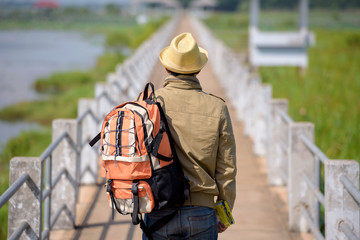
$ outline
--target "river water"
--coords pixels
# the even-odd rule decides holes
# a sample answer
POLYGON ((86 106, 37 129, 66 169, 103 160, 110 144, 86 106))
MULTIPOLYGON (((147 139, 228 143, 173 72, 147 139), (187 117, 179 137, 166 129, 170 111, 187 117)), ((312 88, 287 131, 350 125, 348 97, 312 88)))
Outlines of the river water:
MULTIPOLYGON (((100 35, 94 35, 88 36, 81 33, 70 31, 30 30, 10 30, 6 31, 0 31, 0 108, 20 102, 33 100, 46 97, 38 94, 31 88, 36 79, 47 76, 54 72, 74 70, 87 70, 95 65, 97 57, 101 55, 104 51, 104 37, 100 35)), ((40 128, 35 124, 29 124, 21 122, 8 122, 0 121, 0 151, 9 139, 19 134, 21 131, 26 130, 40 128)))

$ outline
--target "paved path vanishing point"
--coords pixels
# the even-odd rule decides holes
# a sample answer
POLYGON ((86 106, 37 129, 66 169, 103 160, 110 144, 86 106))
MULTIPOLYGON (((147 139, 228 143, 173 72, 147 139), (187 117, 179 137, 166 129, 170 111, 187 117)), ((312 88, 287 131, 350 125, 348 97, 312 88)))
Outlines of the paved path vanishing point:
MULTIPOLYGON (((237 149, 237 165, 238 171, 236 179, 237 183, 236 191, 237 195, 233 212, 236 224, 232 226, 226 231, 219 235, 219 239, 223 239, 230 240, 234 239, 249 240, 282 240, 289 239, 293 240, 308 239, 312 239, 310 234, 305 234, 293 233, 288 231, 287 215, 287 196, 285 187, 271 187, 267 184, 266 167, 264 159, 258 157, 253 154, 252 147, 252 140, 243 135, 243 127, 242 123, 236 120, 235 112, 228 103, 235 133, 237 149)), ((52 231, 50 239, 57 240, 79 239, 90 240, 100 239, 119 240, 141 239, 141 231, 139 226, 132 226, 130 216, 122 216, 116 213, 114 221, 111 221, 111 210, 108 205, 105 190, 102 186, 81 186, 76 221, 79 227, 75 230, 62 230, 52 231)), ((204 91, 214 94, 226 99, 223 89, 217 80, 211 68, 211 63, 207 65, 198 76, 204 91)), ((151 80, 157 88, 161 87, 162 83, 166 76, 166 73, 160 62, 156 66, 152 75, 151 80)), ((183 32, 191 32, 197 40, 198 38, 194 32, 189 19, 185 17, 181 21, 179 26, 175 32, 174 36, 183 32)))

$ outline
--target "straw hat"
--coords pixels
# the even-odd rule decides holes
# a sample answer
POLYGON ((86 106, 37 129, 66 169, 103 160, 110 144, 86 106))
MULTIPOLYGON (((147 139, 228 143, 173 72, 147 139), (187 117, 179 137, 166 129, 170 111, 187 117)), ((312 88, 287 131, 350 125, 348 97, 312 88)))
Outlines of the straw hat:
POLYGON ((182 33, 174 38, 171 42, 170 46, 167 47, 162 50, 159 56, 161 62, 163 66, 169 70, 174 72, 179 73, 189 74, 199 72, 206 64, 208 59, 208 55, 207 51, 199 47, 196 42, 191 33, 182 33))

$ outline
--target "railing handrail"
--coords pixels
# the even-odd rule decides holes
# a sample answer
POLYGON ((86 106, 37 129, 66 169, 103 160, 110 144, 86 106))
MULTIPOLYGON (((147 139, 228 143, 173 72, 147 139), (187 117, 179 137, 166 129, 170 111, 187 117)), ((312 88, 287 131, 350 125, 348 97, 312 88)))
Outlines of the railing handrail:
MULTIPOLYGON (((40 204, 45 203, 44 213, 46 218, 51 218, 51 219, 45 219, 43 229, 38 235, 31 229, 32 238, 39 238, 44 239, 48 238, 50 231, 59 219, 61 214, 64 210, 75 226, 75 221, 74 216, 65 203, 54 213, 52 219, 50 215, 50 206, 49 202, 52 191, 64 175, 76 190, 76 193, 80 182, 72 176, 66 168, 61 169, 53 179, 51 174, 52 168, 52 155, 59 145, 65 140, 77 157, 77 168, 79 168, 80 155, 81 151, 85 148, 87 139, 83 140, 81 127, 84 120, 89 116, 93 123, 97 125, 101 122, 98 117, 91 108, 87 108, 84 112, 77 117, 76 122, 79 127, 76 139, 73 139, 67 131, 61 132, 58 136, 45 150, 39 157, 41 165, 41 172, 46 163, 45 174, 45 181, 42 177, 39 191, 39 198, 40 204)), ((172 20, 155 33, 139 47, 137 51, 125 63, 128 68, 135 68, 139 64, 143 67, 150 64, 154 64, 156 57, 153 53, 155 50, 160 52, 161 45, 154 49, 154 44, 150 44, 149 40, 155 43, 165 43, 166 36, 170 36, 169 28, 173 29, 178 20, 178 16, 175 16, 172 20)), ((117 88, 119 93, 127 93, 131 84, 137 88, 149 77, 149 72, 152 66, 148 66, 146 69, 142 69, 142 73, 135 76, 130 76, 128 72, 126 80, 130 85, 123 89, 121 84, 116 81, 110 83, 117 88)), ((9 201, 12 196, 18 191, 25 182, 32 180, 29 174, 25 173, 18 177, 0 197, 0 208, 9 201)), ((9 239, 18 239, 26 229, 31 228, 28 222, 25 221, 18 227, 14 230, 9 239)), ((104 90, 95 98, 98 103, 104 98, 108 105, 116 106, 116 101, 112 98, 107 90, 104 90)), ((92 176, 96 179, 96 175, 88 165, 83 172, 77 172, 77 178, 81 178, 86 172, 90 172, 92 176)), ((135 72, 139 70, 137 68, 135 72)))
MULTIPOLYGON (((355 239, 359 240, 360 230, 359 224, 360 220, 360 193, 358 188, 359 180, 359 164, 353 161, 346 161, 330 160, 320 149, 309 136, 314 136, 313 127, 304 125, 302 129, 300 123, 293 121, 287 113, 287 102, 274 99, 267 100, 266 85, 259 82, 259 78, 247 64, 244 60, 233 58, 234 53, 221 42, 199 21, 194 17, 194 25, 205 47, 212 56, 212 66, 220 81, 224 79, 223 86, 228 97, 237 111, 238 118, 244 122, 244 132, 252 138, 254 143, 254 152, 267 158, 269 180, 271 184, 282 185, 292 184, 297 186, 289 196, 289 225, 293 231, 306 231, 311 229, 316 239, 325 239, 319 228, 320 204, 325 205, 325 212, 336 211, 337 216, 342 222, 341 226, 334 230, 335 222, 327 223, 329 219, 325 219, 326 231, 330 234, 338 234, 342 232, 350 239, 355 239), (350 194, 343 194, 343 199, 334 200, 327 189, 324 194, 320 189, 321 166, 331 171, 331 177, 325 176, 325 184, 333 182, 338 188, 330 191, 336 191, 339 187, 350 194), (351 217, 356 222, 352 225, 347 218, 350 212, 345 212, 342 207, 335 208, 333 203, 338 202, 350 205, 349 200, 345 201, 345 195, 349 195, 356 204, 355 212, 351 217), (302 165, 295 164, 299 169, 290 168, 295 155, 299 161, 308 161, 313 169, 305 174, 300 171, 302 165), (311 195, 310 199, 302 196, 300 191, 304 191, 306 196, 311 195), (233 71, 233 65, 242 70, 237 72, 233 71), (304 221, 300 217, 304 217, 308 225, 304 227, 304 221), (298 214, 300 205, 302 214, 298 214), (294 194, 302 198, 294 198, 294 194), (299 186, 306 188, 299 190, 299 186), (304 159, 304 155, 310 159, 304 159), (289 168, 292 172, 288 174, 289 168), (339 176, 338 172, 343 173, 339 176), (265 149, 267 151, 259 151, 265 149)), ((335 236, 327 236, 328 239, 339 238, 335 236)))
POLYGON ((339 224, 339 228, 346 236, 349 240, 360 240, 360 238, 356 236, 349 225, 350 224, 348 224, 344 222, 340 222, 339 224))
MULTIPOLYGON (((252 135, 256 134, 257 122, 263 121, 267 124, 265 119, 269 114, 268 100, 267 96, 253 97, 254 93, 258 94, 265 89, 258 77, 250 75, 244 66, 244 71, 226 71, 226 67, 222 58, 227 56, 232 61, 238 61, 242 64, 242 59, 238 58, 233 54, 224 54, 230 51, 220 42, 213 37, 211 33, 204 31, 200 25, 196 23, 197 28, 207 42, 212 43, 214 56, 223 56, 217 61, 221 61, 214 65, 214 69, 217 74, 222 74, 226 72, 233 74, 231 80, 231 87, 225 85, 226 90, 232 101, 238 101, 239 110, 249 111, 249 109, 253 111, 247 117, 245 124, 247 134, 252 135), (251 91, 244 93, 244 99, 235 94, 233 84, 238 84, 244 87, 250 87, 251 91), (234 80, 245 78, 247 82, 243 84, 234 80), (252 101, 250 106, 248 101, 252 101)), ((77 157, 77 164, 80 164, 80 154, 86 145, 81 133, 82 130, 79 126, 76 140, 73 139, 67 131, 62 132, 45 150, 40 157, 42 169, 46 163, 45 176, 45 184, 42 178, 39 193, 40 204, 45 203, 45 215, 50 219, 45 219, 43 230, 39 233, 42 240, 48 238, 50 231, 57 222, 63 211, 75 226, 75 220, 74 215, 66 204, 61 205, 51 217, 49 210, 49 205, 46 205, 50 199, 51 193, 64 175, 76 190, 80 183, 79 181, 86 171, 94 174, 89 166, 85 168, 83 172, 76 172, 76 179, 70 174, 66 167, 59 170, 56 176, 52 177, 52 155, 55 149, 65 140, 77 157)), ((298 171, 304 184, 312 194, 312 202, 305 202, 301 201, 299 205, 302 215, 306 220, 310 228, 316 239, 324 240, 325 238, 319 230, 319 218, 318 214, 319 210, 318 204, 326 205, 326 192, 324 195, 320 189, 320 175, 321 163, 325 165, 331 162, 315 143, 306 134, 300 134, 295 137, 305 146, 304 150, 312 155, 314 163, 314 173, 309 173, 298 171)), ((293 121, 286 111, 277 108, 274 112, 282 120, 282 124, 287 126, 282 134, 286 136, 286 142, 282 139, 275 143, 281 150, 283 155, 284 161, 289 161, 292 146, 289 142, 288 138, 293 128, 297 123, 293 121)), ((23 173, 0 197, 0 208, 19 190, 24 183, 32 180, 29 174, 23 173)), ((358 189, 345 173, 340 176, 339 181, 359 207, 360 205, 360 193, 358 189)), ((145 71, 134 75, 132 71, 128 72, 127 69, 122 69, 126 80, 130 83, 137 79, 143 79, 139 82, 134 82, 135 91, 137 91, 142 82, 147 75, 145 71)), ((84 120, 90 118, 97 126, 100 122, 99 119, 91 108, 87 108, 84 112, 77 117, 76 122, 81 127, 84 120)), ((343 220, 339 224, 338 228, 342 232, 350 239, 359 240, 352 228, 352 224, 343 220)), ((95 98, 98 103, 105 98, 107 106, 116 106, 116 101, 110 95, 111 88, 107 88, 99 93, 95 98)), ((25 220, 12 234, 8 239, 17 239, 27 229, 32 227, 25 220)), ((289 174, 280 167, 278 173, 287 185, 288 184, 289 174)), ((261 145, 268 136, 264 135, 253 139, 255 147, 261 145)), ((116 80, 109 83, 119 90, 124 90, 118 81, 116 80)), ((124 64, 129 68, 135 68, 130 59, 124 64)), ((144 59, 142 64, 151 64, 150 57, 144 59)), ((150 55, 153 52, 144 47, 140 49, 150 55)), ((131 58, 135 60, 139 60, 139 55, 137 51, 131 58)), ((218 59, 213 58, 215 62, 218 59)))
POLYGON ((288 124, 294 123, 294 120, 288 115, 289 114, 279 109, 277 111, 282 120, 286 121, 284 122, 288 124))
POLYGON ((15 231, 14 232, 8 239, 9 240, 13 240, 18 239, 25 230, 30 227, 29 223, 25 221, 26 222, 22 222, 19 228, 15 231))
POLYGON ((42 163, 48 158, 62 141, 64 139, 66 139, 70 145, 71 145, 75 152, 78 152, 77 148, 76 150, 76 145, 69 135, 68 132, 65 131, 61 133, 60 136, 55 139, 45 150, 40 156, 40 159, 42 163))
POLYGON ((0 196, 0 208, 4 206, 8 201, 17 191, 29 178, 30 177, 29 174, 25 173, 23 173, 4 193, 0 196))
POLYGON ((98 118, 96 116, 94 112, 89 108, 90 109, 88 109, 81 115, 77 118, 77 123, 82 123, 85 118, 85 117, 90 116, 91 116, 93 120, 95 123, 99 123, 100 122, 98 118))
POLYGON ((325 206, 325 199, 324 195, 316 185, 310 180, 309 176, 306 175, 306 173, 303 173, 303 177, 306 183, 311 189, 314 195, 320 203, 324 206, 325 206))
POLYGON ((360 193, 358 188, 356 188, 345 174, 344 174, 340 176, 340 181, 344 186, 347 191, 352 197, 359 207, 360 207, 360 193))
POLYGON ((317 146, 312 142, 305 136, 303 134, 299 136, 303 142, 310 151, 316 156, 317 156, 322 163, 325 164, 325 162, 329 160, 326 155, 322 152, 318 146, 317 146))
POLYGON ((300 206, 302 214, 305 216, 306 221, 310 223, 310 227, 312 232, 317 240, 325 240, 325 238, 322 234, 318 228, 314 227, 315 224, 313 219, 312 219, 311 215, 308 210, 304 205, 302 205, 300 206))

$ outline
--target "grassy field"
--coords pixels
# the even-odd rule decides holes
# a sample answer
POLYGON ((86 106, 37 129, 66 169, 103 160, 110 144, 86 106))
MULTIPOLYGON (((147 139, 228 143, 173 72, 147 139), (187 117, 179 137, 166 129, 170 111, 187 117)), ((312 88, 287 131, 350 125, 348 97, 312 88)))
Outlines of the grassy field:
MULTIPOLYGON (((333 11, 311 11, 309 15, 309 27, 316 35, 316 45, 309 48, 308 54, 309 60, 309 65, 305 75, 301 77, 297 68, 293 67, 260 67, 259 72, 264 83, 272 84, 274 98, 285 98, 289 100, 289 115, 296 121, 308 121, 315 124, 315 144, 331 159, 353 159, 360 162, 360 94, 360 10, 354 10, 345 12, 333 11)), ((219 39, 223 40, 229 47, 239 52, 247 51, 248 33, 248 15, 244 13, 235 13, 233 14, 216 14, 204 21, 219 39)), ((268 31, 275 30, 297 30, 297 12, 272 11, 261 13, 260 24, 260 29, 268 31)), ((321 210, 321 230, 324 231, 324 209, 322 205, 321 210)))
MULTIPOLYGON (((46 93, 50 96, 45 100, 39 101, 23 102, 4 108, 0 110, 0 119, 11 121, 15 119, 23 119, 24 121, 37 122, 43 126, 43 130, 37 131, 23 132, 17 137, 8 142, 0 156, 0 195, 8 188, 8 171, 10 159, 15 156, 39 156, 51 142, 51 123, 53 119, 60 118, 77 118, 77 103, 79 98, 94 97, 94 83, 106 80, 107 73, 114 71, 117 64, 122 62, 126 58, 119 49, 123 47, 134 50, 166 21, 167 17, 155 18, 144 25, 138 25, 134 17, 129 16, 109 15, 101 15, 85 13, 75 15, 67 15, 64 21, 64 15, 58 14, 51 17, 52 18, 41 16, 37 17, 32 15, 27 19, 23 16, 20 18, 11 17, 7 18, 2 18, 0 22, 0 29, 46 29, 75 30, 91 34, 104 34, 106 37, 106 52, 100 57, 97 60, 96 66, 88 71, 78 72, 79 71, 54 73, 49 77, 37 80, 34 87, 38 93, 46 93)), ((7 206, 3 206, 0 210, 0 239, 6 239, 7 229, 7 206)))
MULTIPOLYGON (((273 85, 273 98, 287 98, 289 102, 289 114, 296 121, 309 121, 315 123, 315 140, 318 147, 331 159, 354 159, 360 162, 360 96, 360 10, 343 12, 323 11, 312 11, 309 15, 309 27, 316 35, 316 45, 309 48, 309 66, 305 76, 300 76, 296 67, 260 67, 259 69, 263 82, 273 85)), ((213 31, 217 37, 223 40, 229 47, 239 51, 246 51, 247 43, 248 14, 244 13, 234 14, 216 14, 204 21, 213 31)), ((262 12, 260 20, 260 28, 264 30, 296 30, 297 19, 296 12, 274 12, 262 12)))

